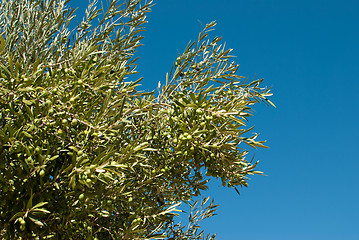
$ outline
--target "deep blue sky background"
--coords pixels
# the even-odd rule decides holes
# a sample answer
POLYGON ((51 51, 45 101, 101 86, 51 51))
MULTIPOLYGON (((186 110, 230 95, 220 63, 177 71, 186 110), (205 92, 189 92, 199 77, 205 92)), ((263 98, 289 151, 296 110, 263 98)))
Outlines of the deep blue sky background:
MULTIPOLYGON (((158 0, 148 18, 147 30, 144 34, 143 47, 138 51, 140 75, 144 77, 143 89, 155 89, 159 81, 164 81, 165 73, 169 71, 179 52, 182 52, 188 41, 196 39, 200 26, 199 19, 203 24, 216 20, 218 24, 211 36, 222 36, 228 47, 233 49, 240 67, 240 74, 247 77, 265 78, 264 85, 271 86, 274 94, 271 100, 277 105, 276 109, 263 104, 255 106, 255 116, 250 120, 249 125, 256 125, 255 131, 261 134, 261 139, 267 139, 270 149, 260 149, 253 152, 260 161, 259 168, 269 176, 256 176, 250 181, 248 189, 242 189, 240 198, 232 189, 221 188, 219 183, 212 181, 211 190, 206 192, 214 198, 216 203, 220 205, 217 216, 205 221, 203 225, 206 232, 217 233, 217 239, 272 240, 359 240, 359 158, 357 152, 359 148, 358 140, 359 134, 359 0, 293 0, 158 0)), ((72 1, 71 6, 81 6, 76 15, 81 15, 82 8, 88 1, 72 1)))

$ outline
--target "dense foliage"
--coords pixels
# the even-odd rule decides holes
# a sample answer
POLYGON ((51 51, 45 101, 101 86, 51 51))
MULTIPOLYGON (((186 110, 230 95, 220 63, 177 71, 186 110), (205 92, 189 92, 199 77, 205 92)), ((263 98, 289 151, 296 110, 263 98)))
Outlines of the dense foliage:
POLYGON ((138 88, 141 79, 135 80, 135 49, 139 47, 146 16, 153 1, 130 0, 113 1, 103 10, 96 10, 96 2, 91 3, 82 22, 73 30, 68 29, 75 13, 64 0, 10 0, 0 2, 0 205, 0 239, 151 239, 169 238, 178 239, 201 239, 206 237, 198 228, 198 221, 212 215, 216 207, 212 204, 204 206, 208 198, 202 203, 192 203, 193 198, 206 189, 208 180, 212 177, 220 179, 225 187, 247 186, 247 175, 261 173, 254 170, 256 164, 246 160, 246 146, 263 147, 263 142, 256 140, 257 135, 247 135, 252 128, 246 127, 245 122, 251 114, 251 105, 260 101, 268 102, 269 90, 260 86, 262 80, 247 81, 237 74, 238 65, 231 60, 230 52, 220 42, 220 38, 209 39, 207 33, 216 23, 208 24, 200 33, 198 39, 187 46, 182 54, 178 56, 171 71, 159 87, 159 92, 141 92, 138 88), (187 229, 175 222, 177 207, 180 202, 190 204, 194 212, 190 217, 190 225, 187 229))

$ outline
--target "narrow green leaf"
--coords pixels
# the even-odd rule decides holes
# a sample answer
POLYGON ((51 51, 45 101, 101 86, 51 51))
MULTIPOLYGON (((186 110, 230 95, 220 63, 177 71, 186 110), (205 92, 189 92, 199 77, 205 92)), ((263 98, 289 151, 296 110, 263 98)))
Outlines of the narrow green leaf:
POLYGON ((11 53, 9 55, 8 53, 8 57, 9 67, 11 72, 13 75, 13 57, 11 53))
POLYGON ((145 238, 150 239, 166 239, 167 236, 164 234, 155 234, 153 235, 148 236, 145 238))
POLYGON ((269 99, 265 98, 266 101, 274 107, 276 108, 275 104, 271 101, 269 99))
POLYGON ((32 192, 32 188, 31 190, 30 197, 27 203, 26 208, 26 209, 30 209, 32 206, 32 201, 34 194, 32 192))
POLYGON ((41 202, 37 204, 30 209, 35 209, 43 206, 49 203, 47 202, 41 202))
POLYGON ((33 103, 33 101, 28 100, 24 98, 22 99, 23 103, 25 103, 27 105, 31 106, 33 103))
POLYGON ((140 144, 133 149, 134 152, 136 152, 146 148, 148 145, 149 147, 149 143, 148 142, 144 142, 140 144))
POLYGON ((40 226, 44 226, 44 224, 40 221, 31 217, 28 217, 29 219, 37 225, 40 226))
POLYGON ((10 222, 19 217, 21 217, 25 215, 25 212, 19 212, 17 213, 10 218, 9 222, 10 222))
POLYGON ((31 212, 41 212, 47 214, 48 214, 51 212, 47 210, 42 208, 34 208, 36 209, 32 209, 31 212))
POLYGON ((35 91, 35 89, 34 88, 29 86, 29 87, 22 88, 17 91, 24 92, 28 92, 35 91))

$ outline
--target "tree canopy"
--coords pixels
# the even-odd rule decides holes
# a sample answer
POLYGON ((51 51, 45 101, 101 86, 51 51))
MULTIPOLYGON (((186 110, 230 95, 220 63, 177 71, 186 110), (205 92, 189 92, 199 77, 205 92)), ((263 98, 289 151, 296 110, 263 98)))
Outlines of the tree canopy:
POLYGON ((133 0, 112 1, 100 10, 96 1, 90 3, 83 19, 76 28, 70 29, 75 10, 69 7, 66 0, 10 0, 0 2, 0 196, 1 200, 0 225, 0 237, 6 239, 165 239, 213 239, 214 235, 205 235, 198 227, 198 222, 204 218, 212 216, 216 207, 213 203, 207 204, 208 198, 200 203, 192 200, 208 188, 207 184, 210 178, 220 179, 224 186, 236 189, 240 186, 247 186, 248 175, 262 173, 255 170, 257 163, 246 159, 249 147, 264 147, 264 141, 257 141, 257 134, 250 134, 252 128, 245 125, 252 112, 252 105, 258 102, 272 103, 266 98, 271 95, 268 88, 261 86, 262 79, 251 81, 237 74, 238 66, 233 60, 230 49, 226 49, 220 37, 210 38, 207 33, 213 29, 215 22, 208 24, 201 30, 197 39, 189 43, 182 53, 175 57, 173 67, 156 91, 149 92, 141 91, 139 87, 142 78, 136 78, 136 49, 140 46, 141 34, 153 1, 133 0), (189 204, 192 209, 189 226, 185 228, 175 218, 180 203, 189 204))

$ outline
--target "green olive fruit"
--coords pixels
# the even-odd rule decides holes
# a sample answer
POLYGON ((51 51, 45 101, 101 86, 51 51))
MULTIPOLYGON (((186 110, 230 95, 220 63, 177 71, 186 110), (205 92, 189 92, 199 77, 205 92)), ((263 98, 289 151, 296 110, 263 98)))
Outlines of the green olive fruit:
POLYGON ((91 178, 87 178, 86 181, 86 183, 91 184, 92 183, 92 179, 91 178))
POLYGON ((142 221, 141 218, 137 218, 133 220, 133 224, 137 224, 141 222, 142 221))
POLYGON ((71 125, 74 126, 78 124, 78 120, 77 119, 73 119, 71 122, 71 125))
POLYGON ((213 153, 212 152, 210 156, 213 158, 215 157, 215 154, 213 153))
POLYGON ((25 221, 21 216, 18 220, 21 225, 25 225, 27 223, 25 221))
POLYGON ((132 202, 133 200, 132 196, 131 198, 130 196, 128 199, 129 202, 132 202))
POLYGON ((230 90, 226 93, 231 94, 232 94, 232 91, 230 90))
POLYGON ((157 173, 156 172, 156 170, 154 169, 150 172, 153 174, 157 173))
POLYGON ((201 109, 197 109, 196 112, 198 114, 202 114, 203 112, 203 110, 201 109))
POLYGON ((82 193, 81 193, 78 198, 81 202, 84 198, 86 196, 82 193))
POLYGON ((66 125, 68 122, 68 120, 67 119, 63 119, 62 122, 62 124, 66 125))
POLYGON ((58 132, 59 135, 60 133, 60 135, 64 133, 62 129, 60 129, 56 132, 58 132))
POLYGON ((167 171, 165 169, 161 169, 161 172, 164 173, 167 171))
POLYGON ((39 174, 41 176, 39 177, 44 177, 45 175, 45 171, 42 169, 39 174))
POLYGON ((75 101, 75 98, 71 97, 70 99, 70 103, 72 103, 72 105, 75 101))
POLYGON ((192 136, 190 135, 188 135, 187 138, 187 140, 192 140, 192 136))
POLYGON ((26 227, 24 226, 26 225, 20 225, 20 230, 23 231, 24 231, 26 227))
POLYGON ((36 147, 35 150, 35 151, 39 153, 40 151, 41 153, 41 151, 40 147, 36 147))
POLYGON ((83 83, 83 81, 81 79, 77 81, 78 86, 79 85, 82 85, 83 83))
POLYGON ((25 228, 26 223, 24 219, 21 219, 21 222, 19 219, 20 227, 20 228, 23 232, 23 228, 22 230, 21 227, 25 228))

